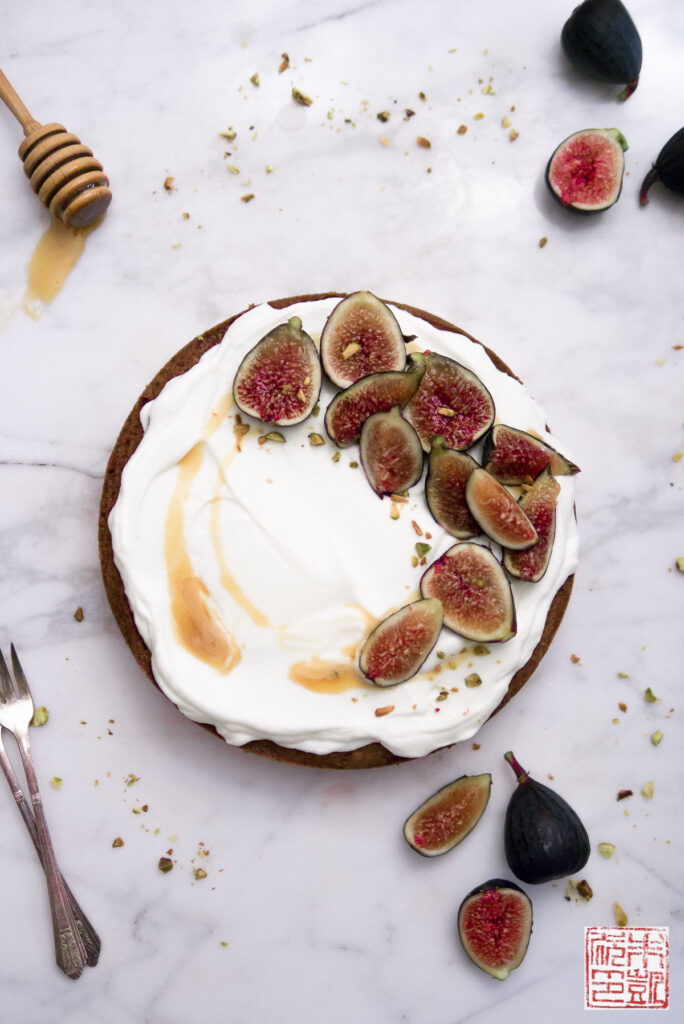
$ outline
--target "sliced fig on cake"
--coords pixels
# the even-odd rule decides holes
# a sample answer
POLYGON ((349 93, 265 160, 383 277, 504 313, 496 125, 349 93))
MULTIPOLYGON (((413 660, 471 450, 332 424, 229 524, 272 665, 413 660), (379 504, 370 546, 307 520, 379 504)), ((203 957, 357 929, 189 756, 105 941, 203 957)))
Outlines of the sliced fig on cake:
POLYGON ((554 476, 573 475, 580 471, 577 466, 538 437, 526 432, 504 424, 496 424, 485 439, 482 457, 483 467, 503 484, 516 485, 532 481, 548 466, 554 476))
POLYGON ((420 588, 422 597, 437 597, 444 607, 444 625, 465 638, 480 642, 508 641, 516 634, 516 618, 514 602, 510 584, 501 564, 488 547, 470 542, 458 542, 431 565, 421 579, 420 588))
POLYGON ((536 582, 544 576, 550 559, 555 535, 557 498, 560 491, 560 486, 548 466, 537 478, 531 488, 524 493, 519 501, 519 505, 533 525, 538 535, 538 540, 535 546, 525 551, 504 551, 504 565, 509 574, 524 581, 536 582))
POLYGON ((491 789, 491 774, 486 773, 476 776, 463 776, 443 787, 421 804, 406 820, 403 831, 407 843, 420 854, 427 857, 442 855, 455 847, 471 832, 480 819, 488 803, 491 789))
POLYGON ((363 377, 336 395, 329 404, 325 417, 325 427, 330 439, 340 447, 345 447, 358 442, 363 424, 368 417, 377 412, 387 412, 396 406, 403 407, 415 392, 420 382, 424 368, 423 364, 413 363, 406 372, 398 371, 387 371, 368 375, 363 377))
POLYGON ((442 626, 443 614, 441 603, 436 598, 418 600, 396 611, 379 623, 366 639, 359 654, 359 667, 363 676, 375 685, 381 687, 394 686, 407 680, 418 672, 436 643, 442 626))
POLYGON ((234 401, 242 413, 266 422, 286 426, 297 424, 309 416, 317 403, 321 386, 321 365, 316 348, 311 338, 303 331, 300 318, 293 317, 267 333, 244 357, 237 371, 233 386, 234 401))
POLYGON ((536 530, 523 510, 505 487, 493 476, 484 469, 478 467, 470 474, 465 487, 465 499, 469 510, 483 532, 492 540, 510 550, 525 550, 535 545, 538 539, 536 530))
POLYGON ((549 190, 555 199, 565 208, 580 214, 594 214, 605 210, 616 204, 621 192, 625 165, 624 153, 628 148, 627 140, 617 128, 605 129, 593 129, 578 131, 561 142, 550 157, 546 170, 545 179, 549 190))
POLYGON ((381 496, 406 491, 421 478, 423 467, 423 452, 419 438, 413 427, 401 415, 399 408, 395 407, 388 412, 375 413, 364 422, 360 438, 360 452, 361 462, 371 487, 381 496))
POLYGON ((368 291, 359 291, 350 294, 335 307, 326 322, 321 337, 320 350, 323 367, 330 380, 338 386, 345 388, 361 378, 370 374, 385 371, 402 371, 407 363, 406 340, 393 313, 384 302, 368 291))
POLYGON ((412 423, 419 435, 425 452, 430 452, 432 437, 442 436, 449 448, 464 450, 470 448, 491 426, 494 420, 495 410, 493 399, 486 387, 474 373, 449 357, 433 353, 427 353, 421 357, 425 362, 425 371, 417 391, 405 407, 405 416, 412 423))
POLYGON ((499 980, 505 980, 513 969, 519 966, 527 951, 532 930, 533 913, 530 899, 515 882, 499 879, 491 879, 472 890, 461 903, 458 916, 458 933, 466 954, 481 969, 499 980))
POLYGON ((478 467, 477 462, 467 453, 448 448, 442 436, 432 439, 425 490, 427 503, 431 513, 437 523, 451 535, 462 540, 478 536, 480 529, 468 507, 465 497, 465 489, 468 478, 478 467))

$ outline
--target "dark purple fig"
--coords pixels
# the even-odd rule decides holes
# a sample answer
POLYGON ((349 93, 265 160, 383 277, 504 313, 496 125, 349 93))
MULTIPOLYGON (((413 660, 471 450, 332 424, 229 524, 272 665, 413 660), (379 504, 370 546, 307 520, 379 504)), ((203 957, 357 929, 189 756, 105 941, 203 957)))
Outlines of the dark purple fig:
POLYGON ((474 459, 465 453, 448 448, 442 437, 433 438, 426 481, 426 500, 431 513, 439 525, 451 535, 462 540, 477 536, 481 530, 470 512, 465 499, 465 488, 468 478, 478 465, 474 459))
POLYGON ((510 550, 525 550, 536 544, 538 539, 536 530, 525 513, 505 487, 484 469, 478 468, 469 476, 465 489, 465 496, 468 508, 483 532, 491 539, 510 550))
POLYGON ((502 483, 508 485, 516 485, 532 482, 548 464, 554 476, 578 474, 579 468, 562 455, 539 438, 523 431, 503 424, 496 424, 485 440, 482 455, 483 467, 502 483))
POLYGON ((295 425, 310 415, 318 400, 321 384, 321 370, 319 358, 313 340, 302 330, 300 317, 292 317, 289 321, 276 327, 263 337, 244 357, 236 373, 233 389, 234 400, 241 412, 263 421, 283 426, 295 425))
POLYGON ((577 132, 567 138, 556 148, 547 165, 545 178, 549 190, 556 200, 565 208, 581 214, 593 214, 606 210, 616 203, 621 192, 624 170, 624 152, 628 147, 626 139, 617 129, 591 129, 577 132))
POLYGON ((528 582, 538 582, 545 574, 550 558, 555 535, 557 498, 561 488, 547 466, 537 478, 531 488, 524 493, 518 502, 519 506, 525 513, 537 532, 538 540, 535 546, 525 551, 517 551, 505 550, 504 555, 504 566, 510 575, 528 582))
POLYGON ((555 791, 531 778, 519 765, 511 751, 503 755, 515 772, 519 783, 511 797, 506 811, 504 837, 506 859, 515 876, 528 884, 538 884, 570 875, 582 869, 589 858, 590 846, 587 832, 575 811, 555 791))
POLYGON ((385 371, 402 371, 406 364, 406 340, 393 313, 383 302, 370 292, 360 291, 349 295, 336 306, 326 321, 321 337, 320 349, 323 368, 332 382, 343 388, 370 374, 385 371))
POLYGON ((574 11, 562 29, 561 44, 566 56, 575 67, 602 81, 615 84, 628 83, 617 98, 625 101, 637 88, 642 62, 642 46, 639 34, 627 10, 620 0, 584 0, 574 11))
POLYGON ((401 416, 400 409, 396 407, 388 412, 375 413, 366 420, 361 431, 360 444, 361 462, 371 487, 380 495, 404 492, 421 478, 423 467, 423 452, 416 430, 401 416))
POLYGON ((417 673, 436 643, 442 626, 443 614, 441 603, 435 599, 421 599, 401 608, 380 622, 365 640, 359 655, 359 667, 363 676, 378 687, 389 687, 405 681, 417 673))
POLYGON ((491 775, 486 773, 476 776, 463 776, 442 788, 420 805, 409 817, 404 825, 404 837, 411 847, 423 856, 432 857, 448 852, 461 842, 472 830, 480 819, 488 803, 491 787, 491 775))
POLYGON ((505 980, 513 969, 519 966, 527 951, 532 930, 532 905, 528 896, 513 882, 500 879, 491 879, 471 891, 461 904, 458 916, 458 931, 461 942, 466 953, 477 966, 498 980, 505 980))
POLYGON ((639 194, 640 204, 644 207, 648 202, 648 191, 654 183, 660 182, 670 190, 679 195, 684 195, 684 128, 682 128, 667 142, 659 154, 653 166, 644 179, 639 194))
POLYGON ((406 372, 392 371, 371 374, 362 378, 335 396, 329 404, 325 417, 325 427, 330 438, 340 447, 345 447, 358 442, 363 424, 369 416, 377 412, 387 412, 396 406, 403 407, 417 389, 424 369, 422 364, 413 364, 406 372))
POLYGON ((444 625, 465 638, 480 642, 507 641, 516 633, 516 615, 510 584, 501 565, 489 548, 470 542, 460 542, 453 546, 430 566, 421 579, 420 588, 423 597, 437 597, 442 603, 444 610, 444 625))
POLYGON ((493 424, 495 413, 494 402, 488 390, 475 374, 451 358, 434 353, 429 353, 422 356, 425 363, 425 371, 418 389, 405 408, 405 415, 418 432, 425 452, 430 452, 432 437, 442 436, 449 448, 464 450, 470 448, 493 424))

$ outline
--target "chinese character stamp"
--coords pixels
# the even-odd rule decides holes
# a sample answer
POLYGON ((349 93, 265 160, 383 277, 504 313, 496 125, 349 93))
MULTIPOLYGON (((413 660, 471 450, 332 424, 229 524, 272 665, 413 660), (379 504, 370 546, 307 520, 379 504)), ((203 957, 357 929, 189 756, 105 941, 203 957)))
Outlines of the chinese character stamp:
POLYGON ((669 930, 665 927, 586 927, 585 932, 585 1008, 624 1008, 663 1009, 669 1006, 669 930))

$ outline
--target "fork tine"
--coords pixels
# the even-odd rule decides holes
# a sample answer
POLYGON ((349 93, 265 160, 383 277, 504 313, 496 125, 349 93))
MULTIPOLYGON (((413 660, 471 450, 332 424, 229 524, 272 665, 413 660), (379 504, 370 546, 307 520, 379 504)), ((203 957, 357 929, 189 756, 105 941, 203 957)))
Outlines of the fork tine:
POLYGON ((12 699, 14 695, 12 681, 2 652, 0 649, 0 698, 3 703, 12 699))
POLYGON ((32 701, 32 698, 26 677, 13 644, 11 644, 11 656, 14 673, 16 688, 20 697, 27 698, 32 701))

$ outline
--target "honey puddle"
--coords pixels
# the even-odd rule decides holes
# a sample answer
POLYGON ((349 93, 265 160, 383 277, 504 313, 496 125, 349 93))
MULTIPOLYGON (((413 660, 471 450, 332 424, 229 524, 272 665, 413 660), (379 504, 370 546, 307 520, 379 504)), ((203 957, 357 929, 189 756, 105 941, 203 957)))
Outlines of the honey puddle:
POLYGON ((352 664, 329 662, 315 656, 309 660, 297 662, 290 667, 289 678, 300 685, 317 693, 336 694, 352 689, 363 688, 367 685, 352 664))
POLYGON ((83 252, 88 235, 98 226, 100 220, 84 228, 69 228, 60 220, 52 218, 50 225, 38 242, 27 267, 28 277, 27 287, 22 302, 24 312, 34 320, 39 320, 43 306, 49 305, 60 291, 83 252))
POLYGON ((178 476, 168 511, 165 529, 165 555, 172 616, 178 640, 188 652, 224 674, 229 672, 241 661, 241 654, 234 636, 226 627, 211 602, 209 593, 203 581, 194 574, 184 537, 184 507, 191 486, 201 466, 203 458, 203 443, 199 442, 178 464, 178 476))

